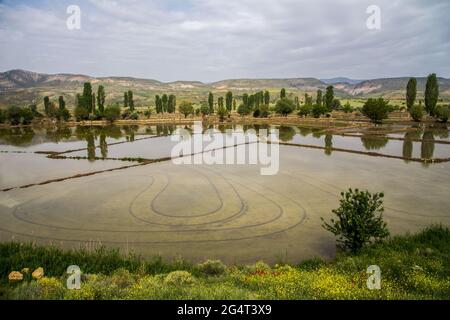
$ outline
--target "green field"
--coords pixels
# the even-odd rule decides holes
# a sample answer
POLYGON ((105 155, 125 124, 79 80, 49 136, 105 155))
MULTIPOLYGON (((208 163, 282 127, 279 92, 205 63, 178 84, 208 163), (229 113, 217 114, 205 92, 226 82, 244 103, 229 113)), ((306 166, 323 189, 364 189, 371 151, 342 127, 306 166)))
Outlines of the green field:
POLYGON ((304 261, 298 265, 289 265, 282 262, 272 266, 259 262, 253 265, 224 266, 218 260, 195 265, 182 261, 165 262, 160 258, 156 257, 150 260, 144 260, 136 256, 120 256, 117 252, 100 249, 89 251, 84 250, 62 251, 54 247, 37 247, 29 244, 7 243, 0 244, 0 253, 1 299, 8 299, 450 299, 450 229, 442 226, 433 226, 417 234, 397 236, 384 243, 375 244, 364 249, 358 254, 339 253, 333 261, 314 259, 304 261), (66 290, 66 280, 65 267, 72 264, 78 264, 83 272, 81 290, 66 290), (8 282, 7 277, 9 272, 27 267, 31 270, 41 266, 45 271, 45 277, 34 281, 28 273, 22 282, 8 282), (366 267, 377 264, 382 271, 381 289, 369 290, 366 285, 367 278, 366 267))

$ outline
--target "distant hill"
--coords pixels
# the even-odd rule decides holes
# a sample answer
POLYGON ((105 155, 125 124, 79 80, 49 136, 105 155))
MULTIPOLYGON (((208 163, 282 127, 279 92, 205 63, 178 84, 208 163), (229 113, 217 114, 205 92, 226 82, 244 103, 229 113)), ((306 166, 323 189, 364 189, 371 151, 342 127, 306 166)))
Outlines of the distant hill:
POLYGON ((337 77, 335 78, 325 79, 321 79, 319 80, 326 84, 332 84, 332 85, 341 83, 345 83, 355 85, 353 84, 358 84, 364 81, 365 80, 349 79, 351 78, 341 77, 337 77))
MULTIPOLYGON (((305 92, 314 95, 318 89, 324 90, 329 84, 333 84, 336 96, 342 98, 354 98, 381 97, 392 99, 403 99, 408 77, 365 80, 356 80, 342 77, 330 79, 300 78, 278 79, 232 79, 209 83, 205 83, 197 81, 176 81, 167 83, 152 79, 143 79, 128 77, 92 77, 87 75, 69 74, 44 74, 23 70, 10 70, 0 74, 0 107, 12 105, 27 105, 35 103, 42 107, 42 98, 47 95, 55 102, 59 95, 64 95, 69 108, 73 106, 77 92, 81 94, 83 83, 88 81, 92 83, 95 91, 99 84, 105 85, 107 96, 107 103, 121 102, 123 98, 123 91, 133 90, 136 106, 143 106, 154 105, 154 94, 176 94, 178 101, 188 99, 194 102, 206 101, 209 90, 218 95, 222 95, 229 90, 233 92, 235 96, 241 97, 243 93, 250 93, 268 89, 273 97, 277 96, 280 88, 286 88, 288 94, 303 96, 305 92)), ((450 79, 439 78, 440 97, 445 100, 450 100, 450 79)), ((425 86, 426 78, 418 78, 418 95, 421 99, 425 86)))

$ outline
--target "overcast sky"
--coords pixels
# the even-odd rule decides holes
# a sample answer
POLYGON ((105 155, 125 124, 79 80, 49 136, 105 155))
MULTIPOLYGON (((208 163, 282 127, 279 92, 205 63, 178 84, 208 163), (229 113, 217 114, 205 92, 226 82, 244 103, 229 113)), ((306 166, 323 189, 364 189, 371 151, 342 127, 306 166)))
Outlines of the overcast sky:
POLYGON ((45 73, 77 73, 98 76, 128 76, 157 79, 163 81, 186 80, 213 81, 232 78, 272 78, 305 77, 327 78, 343 76, 359 79, 402 76, 425 76, 432 72, 450 79, 450 1, 380 0, 337 0, 331 1, 269 0, 140 0, 40 1, 0 0, 0 71, 20 68, 45 73), (366 27, 367 7, 373 3, 381 8, 381 30, 370 30, 366 27), (73 3, 81 8, 81 30, 69 30, 66 25, 67 7, 73 3))

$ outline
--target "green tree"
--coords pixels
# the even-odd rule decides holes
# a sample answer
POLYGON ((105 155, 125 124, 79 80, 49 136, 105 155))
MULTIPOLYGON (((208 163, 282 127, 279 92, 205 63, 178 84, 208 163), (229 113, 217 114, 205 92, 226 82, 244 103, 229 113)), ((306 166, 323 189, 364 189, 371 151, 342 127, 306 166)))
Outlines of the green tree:
POLYGON ((410 78, 407 84, 406 93, 406 99, 407 109, 410 110, 414 105, 416 99, 417 91, 417 82, 416 78, 410 78))
POLYGON ((104 115, 105 119, 112 122, 113 121, 119 119, 121 114, 121 110, 119 105, 114 105, 112 106, 107 106, 104 111, 104 115))
POLYGON ((426 84, 425 95, 425 108, 428 114, 432 115, 430 116, 435 116, 435 111, 438 99, 439 93, 438 81, 437 80, 436 74, 433 73, 428 76, 426 84))
POLYGON ((286 116, 294 110, 295 108, 294 104, 290 99, 286 98, 281 98, 283 99, 278 100, 275 107, 276 112, 284 116, 286 116))
POLYGON ((422 106, 421 103, 418 105, 413 105, 409 108, 409 112, 411 116, 414 121, 419 122, 422 120, 423 115, 423 111, 424 111, 422 106))
POLYGON ((237 104, 236 99, 233 99, 233 110, 237 110, 236 109, 237 104))
POLYGON ((91 106, 92 106, 91 112, 94 114, 96 113, 96 100, 95 93, 93 93, 92 96, 91 106))
POLYGON ((47 116, 49 112, 50 103, 50 100, 48 96, 45 96, 44 99, 44 111, 47 116))
POLYGON ((312 106, 311 112, 314 118, 319 118, 319 117, 327 112, 327 110, 325 106, 321 104, 316 104, 312 106))
POLYGON ((175 95, 171 94, 170 96, 169 94, 168 101, 168 112, 170 113, 174 113, 176 109, 176 100, 175 95))
POLYGON ((167 94, 163 94, 162 97, 162 106, 163 112, 168 112, 168 98, 167 94))
POLYGON ((435 115, 439 120, 439 121, 443 123, 447 123, 450 113, 449 107, 447 106, 438 106, 435 111, 435 115))
POLYGON ((203 102, 200 108, 200 113, 204 116, 208 115, 210 114, 210 110, 208 105, 207 104, 203 102))
POLYGON ((223 101, 223 97, 219 97, 217 100, 217 109, 224 108, 223 101))
POLYGON ((128 107, 128 100, 129 102, 128 97, 128 92, 124 92, 124 101, 123 105, 126 110, 128 107))
POLYGON ((322 92, 319 88, 319 90, 317 90, 316 99, 316 105, 321 105, 323 104, 322 99, 323 99, 322 96, 322 92))
POLYGON ((226 108, 228 111, 229 113, 232 109, 233 99, 233 95, 231 91, 228 91, 226 94, 226 108))
POLYGON ((379 241, 389 236, 389 232, 387 228, 387 224, 383 221, 382 213, 384 212, 383 201, 384 193, 376 193, 372 194, 367 191, 362 191, 349 189, 347 192, 341 192, 340 207, 331 211, 337 216, 337 220, 331 218, 331 223, 326 223, 322 217, 323 227, 338 237, 337 241, 340 246, 353 252, 357 252, 366 245, 374 241, 379 241))
POLYGON ((269 105, 270 103, 270 95, 269 91, 266 90, 264 93, 264 103, 265 105, 269 105))
POLYGON ((330 112, 332 110, 334 98, 334 87, 331 85, 326 88, 325 98, 324 99, 325 107, 326 107, 328 112, 330 112))
POLYGON ((376 123, 381 123, 383 119, 387 119, 390 110, 389 101, 385 100, 382 98, 375 99, 373 98, 369 98, 365 103, 362 109, 362 113, 372 121, 376 123))
POLYGON ((132 113, 135 109, 134 101, 133 97, 133 93, 130 89, 128 92, 127 99, 128 97, 128 106, 131 112, 132 110, 132 113))
POLYGON ((282 88, 280 92, 280 99, 282 99, 286 98, 286 92, 285 88, 282 88))
POLYGON ((105 90, 104 89, 103 85, 101 85, 98 87, 97 96, 97 102, 98 110, 99 110, 102 115, 104 111, 104 106, 106 98, 105 90))
POLYGON ((298 115, 302 117, 306 117, 308 115, 312 112, 312 109, 310 105, 306 104, 305 104, 301 106, 300 106, 299 110, 298 115))
POLYGON ((83 107, 87 109, 88 114, 89 113, 93 112, 92 97, 93 92, 92 91, 92 87, 90 82, 85 82, 83 88, 83 92, 81 98, 81 103, 83 107))
POLYGON ((211 114, 215 113, 214 112, 214 96, 212 92, 209 92, 208 98, 208 102, 210 113, 211 114))
POLYGON ((178 108, 180 113, 184 115, 186 119, 186 117, 190 114, 193 114, 194 110, 192 103, 188 101, 182 101, 179 106, 178 108))
POLYGON ((219 97, 218 101, 218 105, 217 114, 219 115, 220 121, 224 121, 224 119, 227 114, 227 110, 224 106, 224 99, 223 97, 219 97))
POLYGON ((64 97, 63 96, 59 96, 58 100, 59 110, 61 110, 65 109, 65 104, 66 106, 64 99, 64 97))
POLYGON ((242 98, 244 106, 247 108, 249 104, 249 97, 247 93, 244 93, 243 96, 243 98, 242 98))
POLYGON ((162 101, 159 95, 155 95, 155 108, 157 113, 161 113, 163 112, 162 105, 162 101))
POLYGON ((345 113, 349 113, 353 112, 353 108, 348 101, 347 101, 345 105, 344 105, 342 109, 345 113))

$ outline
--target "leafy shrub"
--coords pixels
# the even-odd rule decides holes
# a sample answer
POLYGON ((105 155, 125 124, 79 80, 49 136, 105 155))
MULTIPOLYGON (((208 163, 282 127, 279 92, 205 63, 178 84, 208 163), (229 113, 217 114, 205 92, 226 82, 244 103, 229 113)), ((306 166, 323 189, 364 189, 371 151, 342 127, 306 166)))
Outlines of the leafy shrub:
POLYGON ((107 106, 104 112, 104 116, 106 120, 111 121, 111 122, 116 120, 120 118, 120 106, 107 106))
POLYGON ((182 101, 179 106, 178 108, 180 113, 184 115, 185 117, 185 119, 188 115, 193 114, 194 110, 192 103, 188 101, 182 101))
POLYGON ((210 110, 208 105, 206 104, 202 104, 200 108, 200 113, 205 116, 205 115, 209 115, 210 114, 210 110))
POLYGON ((177 285, 192 284, 194 281, 194 277, 189 272, 185 271, 174 271, 170 273, 165 277, 164 282, 166 284, 173 285, 177 285))
POLYGON ((308 115, 312 112, 312 109, 310 105, 305 104, 301 106, 300 106, 299 110, 298 115, 302 117, 306 117, 308 115))
POLYGON ((423 116, 424 111, 422 106, 420 105, 413 105, 409 111, 411 116, 414 121, 419 122, 420 122, 423 116))
POLYGON ((20 124, 21 120, 21 111, 19 107, 15 106, 10 106, 7 110, 7 118, 11 124, 12 125, 16 125, 20 124))
POLYGON ((349 113, 353 112, 353 108, 350 104, 349 102, 345 102, 347 103, 342 107, 342 111, 346 112, 344 113, 349 113))
POLYGON ((317 104, 312 107, 312 114, 314 118, 319 118, 319 117, 327 112, 327 108, 325 106, 317 104))
POLYGON ((449 107, 445 106, 438 106, 435 111, 436 116, 439 120, 441 122, 445 123, 447 122, 450 115, 450 112, 449 107))
POLYGON ((198 270, 204 274, 209 275, 219 275, 226 271, 226 266, 219 260, 206 260, 205 262, 198 265, 198 270))
POLYGON ((251 109, 247 106, 243 105, 245 104, 240 104, 238 107, 237 112, 242 116, 248 115, 251 111, 251 109))
POLYGON ((369 98, 365 103, 362 109, 362 113, 372 121, 376 123, 381 123, 383 119, 387 119, 388 115, 390 111, 389 101, 385 100, 382 98, 375 99, 373 98, 369 98))
POLYGON ((69 111, 65 108, 61 109, 58 109, 57 111, 56 118, 59 120, 67 121, 69 120, 71 116, 69 111))
POLYGON ((74 111, 74 115, 77 121, 80 121, 89 119, 89 111, 84 106, 78 105, 80 106, 76 106, 74 111))
POLYGON ((337 242, 344 248, 356 253, 373 239, 377 241, 387 237, 389 234, 386 223, 382 219, 384 193, 376 193, 372 194, 367 191, 362 191, 349 189, 349 191, 341 193, 340 208, 331 211, 337 216, 338 220, 331 219, 331 224, 324 222, 323 227, 338 237, 337 242))
POLYGON ((276 112, 284 116, 286 116, 295 110, 295 106, 293 101, 287 98, 283 98, 279 100, 278 100, 275 107, 276 112))

